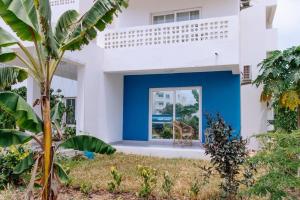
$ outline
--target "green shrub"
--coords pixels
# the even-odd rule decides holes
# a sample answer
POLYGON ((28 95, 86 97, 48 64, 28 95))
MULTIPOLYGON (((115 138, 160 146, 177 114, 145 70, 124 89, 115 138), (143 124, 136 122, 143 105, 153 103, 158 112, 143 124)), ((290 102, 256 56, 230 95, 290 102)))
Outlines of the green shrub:
POLYGON ((76 127, 67 127, 69 126, 65 127, 63 131, 63 135, 64 139, 68 139, 72 137, 76 136, 76 127))
POLYGON ((297 194, 300 195, 300 178, 297 174, 300 166, 300 161, 299 157, 300 153, 300 130, 289 133, 283 132, 268 133, 258 136, 262 144, 262 150, 258 152, 255 156, 250 159, 251 162, 257 164, 263 168, 266 172, 260 177, 258 179, 248 191, 250 195, 252 194, 260 196, 269 196, 271 200, 292 199, 297 199, 297 194))
POLYGON ((80 192, 84 194, 85 195, 89 195, 91 193, 92 189, 92 184, 88 182, 85 182, 81 184, 80 187, 80 192))
POLYGON ((108 183, 108 189, 110 192, 114 192, 120 188, 121 183, 123 176, 115 167, 111 167, 111 169, 110 173, 113 180, 112 181, 108 183))
POLYGON ((174 137, 173 136, 172 130, 171 127, 166 124, 163 125, 162 133, 161 137, 167 139, 174 137))
POLYGON ((8 183, 9 184, 18 185, 22 180, 20 176, 21 175, 14 174, 13 171, 17 164, 29 154, 29 150, 24 146, 12 146, 12 147, 5 149, 1 149, 0 147, 0 189, 4 189, 8 183))
POLYGON ((167 171, 165 171, 163 175, 163 180, 162 187, 163 191, 166 195, 170 197, 171 196, 171 192, 172 188, 174 185, 174 183, 172 179, 167 171))
POLYGON ((197 199, 198 197, 198 195, 200 191, 200 183, 198 179, 194 180, 196 181, 193 181, 191 185, 189 190, 189 194, 191 199, 197 199))
POLYGON ((210 155, 211 159, 211 162, 220 175, 223 180, 220 185, 221 191, 221 198, 226 199, 235 199, 237 195, 239 186, 241 182, 238 178, 238 174, 240 174, 242 169, 242 165, 246 162, 247 157, 246 144, 246 140, 244 140, 238 136, 234 136, 232 128, 228 125, 225 122, 222 117, 218 114, 215 119, 209 116, 208 117, 208 129, 206 133, 206 142, 204 146, 206 154, 210 155))
POLYGON ((138 165, 138 168, 137 166, 139 176, 141 176, 142 180, 142 184, 140 189, 137 195, 139 196, 137 197, 148 198, 151 194, 156 185, 157 181, 157 170, 154 168, 146 166, 138 165))
POLYGON ((297 129, 297 111, 293 111, 287 108, 282 107, 278 104, 280 103, 274 103, 273 105, 275 117, 274 115, 274 124, 275 130, 279 130, 282 129, 288 132, 290 132, 297 129))

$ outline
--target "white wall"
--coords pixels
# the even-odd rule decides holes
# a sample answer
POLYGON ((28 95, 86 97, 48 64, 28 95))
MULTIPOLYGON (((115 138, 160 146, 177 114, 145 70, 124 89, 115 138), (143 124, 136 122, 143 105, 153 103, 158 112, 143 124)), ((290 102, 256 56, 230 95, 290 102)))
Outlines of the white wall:
POLYGON ((76 97, 77 95, 77 81, 57 76, 54 76, 53 81, 52 79, 52 84, 51 88, 55 90, 60 89, 62 90, 62 93, 60 93, 66 97, 76 97))
POLYGON ((104 51, 104 70, 107 72, 118 72, 129 73, 136 72, 147 73, 162 70, 162 72, 172 70, 179 70, 184 69, 190 71, 203 71, 228 70, 227 66, 231 66, 231 70, 235 73, 239 73, 239 20, 238 16, 228 16, 228 17, 204 19, 197 21, 184 22, 151 26, 145 26, 133 28, 119 29, 104 32, 106 38, 98 41, 107 47, 104 51), (178 33, 172 33, 172 31, 166 34, 163 30, 166 28, 171 29, 181 27, 178 33), (115 40, 113 34, 121 34, 122 32, 128 34, 126 39, 119 37, 115 40), (202 28, 194 32, 193 26, 206 27, 206 29, 202 28), (152 36, 147 36, 146 31, 150 30, 154 32, 152 36), (226 29, 221 25, 225 20, 228 25, 226 29), (143 42, 135 42, 134 47, 130 46, 131 40, 143 42), (152 40, 154 44, 147 45, 148 38, 152 40), (127 47, 121 47, 122 42, 126 42, 127 47), (138 31, 144 31, 144 36, 139 35, 138 31), (189 39, 185 42, 181 42, 185 37, 189 39), (134 31, 138 34, 132 35, 129 33, 134 31), (178 42, 173 37, 179 37, 178 42), (118 42, 118 48, 113 44, 118 42), (222 36, 226 31, 226 37, 222 36), (205 38, 204 34, 207 34, 207 38, 205 38), (215 26, 210 24, 218 24, 215 26), (110 34, 112 36, 106 36, 110 34))
POLYGON ((99 48, 93 41, 89 46, 84 47, 82 51, 78 52, 68 52, 65 56, 71 59, 76 57, 76 60, 81 62, 85 67, 78 67, 77 79, 78 83, 77 92, 77 111, 76 109, 77 117, 77 130, 89 133, 107 142, 113 142, 122 140, 123 100, 123 75, 108 75, 104 73, 101 66, 103 65, 103 49, 99 48))
POLYGON ((239 8, 239 1, 237 0, 185 0, 129 0, 129 7, 125 10, 120 15, 117 22, 116 22, 119 27, 129 27, 136 26, 147 25, 151 24, 151 14, 159 12, 171 11, 178 10, 195 8, 200 7, 202 8, 202 17, 205 18, 217 17, 237 15, 239 8))
MULTIPOLYGON (((259 73, 259 69, 257 66, 262 60, 266 58, 267 51, 277 46, 277 41, 276 30, 266 30, 266 11, 265 0, 262 1, 255 1, 253 6, 242 11, 240 15, 240 63, 241 67, 245 65, 251 65, 252 69, 252 79, 254 80, 259 73), (274 35, 270 39, 270 33, 274 35)), ((268 110, 265 103, 260 103, 260 96, 262 89, 250 84, 241 86, 241 107, 242 113, 241 117, 242 123, 242 137, 247 138, 255 134, 266 132, 267 128, 268 110)), ((258 148, 258 143, 253 139, 248 147, 255 149, 258 148)))

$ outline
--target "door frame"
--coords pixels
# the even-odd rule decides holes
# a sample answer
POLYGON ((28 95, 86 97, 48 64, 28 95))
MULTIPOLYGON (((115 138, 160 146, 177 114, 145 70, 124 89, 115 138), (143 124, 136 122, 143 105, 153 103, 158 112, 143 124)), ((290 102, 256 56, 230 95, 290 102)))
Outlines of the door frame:
MULTIPOLYGON (((199 110, 198 110, 200 114, 199 119, 199 139, 197 140, 192 140, 198 142, 200 141, 202 144, 202 87, 200 86, 190 86, 188 87, 173 87, 153 88, 149 88, 149 105, 148 132, 148 140, 151 141, 173 141, 174 137, 173 139, 153 139, 152 136, 152 111, 153 101, 152 103, 153 96, 153 92, 164 91, 172 91, 174 92, 173 99, 173 111, 176 111, 176 91, 179 90, 190 90, 197 89, 199 92, 199 110)), ((175 119, 174 116, 177 113, 173 112, 173 119, 175 119)), ((173 138, 174 136, 174 131, 173 133, 173 138)))

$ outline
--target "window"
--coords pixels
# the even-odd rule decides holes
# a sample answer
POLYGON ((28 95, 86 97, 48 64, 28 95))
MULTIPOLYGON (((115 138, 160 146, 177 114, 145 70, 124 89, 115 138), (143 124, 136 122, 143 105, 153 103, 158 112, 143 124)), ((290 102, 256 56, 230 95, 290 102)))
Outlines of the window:
POLYGON ((201 107, 202 103, 201 98, 201 87, 184 87, 182 88, 160 88, 150 89, 149 115, 149 140, 158 139, 162 140, 167 139, 167 140, 174 139, 180 139, 180 130, 174 126, 173 126, 175 122, 180 124, 184 124, 185 129, 188 126, 191 131, 193 141, 194 140, 201 140, 201 118, 202 114, 201 107), (164 97, 165 96, 169 95, 171 101, 157 101, 156 97, 158 93, 165 93, 164 97))
POLYGON ((154 14, 153 16, 152 23, 155 24, 171 23, 176 21, 179 22, 184 21, 195 20, 200 19, 200 9, 196 9, 194 10, 182 11, 177 11, 169 12, 165 14, 158 14, 160 15, 154 14))
POLYGON ((153 16, 153 24, 158 24, 169 23, 174 22, 175 18, 175 15, 173 14, 166 14, 168 15, 163 15, 153 16))
POLYGON ((66 114, 66 124, 71 125, 76 124, 76 118, 75 114, 76 104, 76 99, 74 98, 67 98, 66 101, 66 106, 68 110, 66 114))
POLYGON ((164 97, 164 93, 157 93, 157 95, 156 93, 157 97, 163 98, 164 97))
POLYGON ((243 69, 243 83, 251 83, 251 66, 249 65, 245 65, 243 69))

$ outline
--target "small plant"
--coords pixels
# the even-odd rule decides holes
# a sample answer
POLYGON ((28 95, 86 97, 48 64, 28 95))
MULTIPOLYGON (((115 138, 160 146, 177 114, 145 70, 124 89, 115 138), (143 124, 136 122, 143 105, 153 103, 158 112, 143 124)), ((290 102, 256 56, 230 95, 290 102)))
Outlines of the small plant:
POLYGON ((192 183, 189 190, 189 194, 191 199, 197 199, 198 197, 198 195, 200 191, 200 183, 198 179, 197 179, 193 182, 192 183))
POLYGON ((142 181, 143 181, 140 189, 137 195, 142 198, 149 198, 149 197, 151 194, 156 185, 157 181, 157 170, 154 168, 146 166, 138 165, 138 167, 137 167, 139 175, 142 177, 142 181))
POLYGON ((244 140, 239 136, 235 136, 231 127, 225 123, 225 122, 218 113, 216 120, 208 116, 208 129, 206 133, 206 139, 205 150, 206 154, 209 154, 211 158, 211 162, 220 175, 223 180, 219 187, 222 189, 221 198, 226 199, 236 199, 237 194, 240 183, 241 183, 238 177, 242 169, 242 165, 246 162, 248 154, 246 148, 246 140, 244 140))
POLYGON ((111 169, 110 173, 113 179, 112 181, 108 183, 108 190, 111 192, 115 192, 118 188, 119 190, 120 186, 123 176, 115 167, 111 167, 111 169))
POLYGON ((266 172, 253 183, 247 192, 253 195, 264 196, 269 196, 271 200, 294 199, 298 199, 300 192, 300 178, 298 175, 298 171, 300 167, 300 157, 299 159, 300 151, 300 130, 296 131, 292 131, 290 134, 285 131, 278 131, 274 133, 268 133, 259 135, 258 137, 262 143, 262 150, 258 152, 255 156, 250 159, 250 162, 258 165, 259 166, 263 167, 266 172))
POLYGON ((171 196, 171 192, 172 188, 174 185, 174 183, 172 179, 167 171, 165 171, 163 175, 163 180, 162 187, 163 191, 166 195, 170 197, 171 196))
POLYGON ((81 184, 80 187, 80 192, 84 194, 85 195, 89 195, 91 193, 92 189, 92 184, 87 182, 85 182, 81 184))
POLYGON ((0 190, 6 188, 7 184, 11 184, 18 185, 21 180, 20 176, 18 173, 14 173, 14 170, 21 160, 25 158, 29 153, 29 152, 25 146, 19 146, 21 145, 17 146, 13 146, 6 149, 1 149, 0 147, 0 190))
POLYGON ((64 139, 68 139, 72 137, 76 136, 76 127, 70 127, 66 126, 63 131, 63 137, 64 139))

